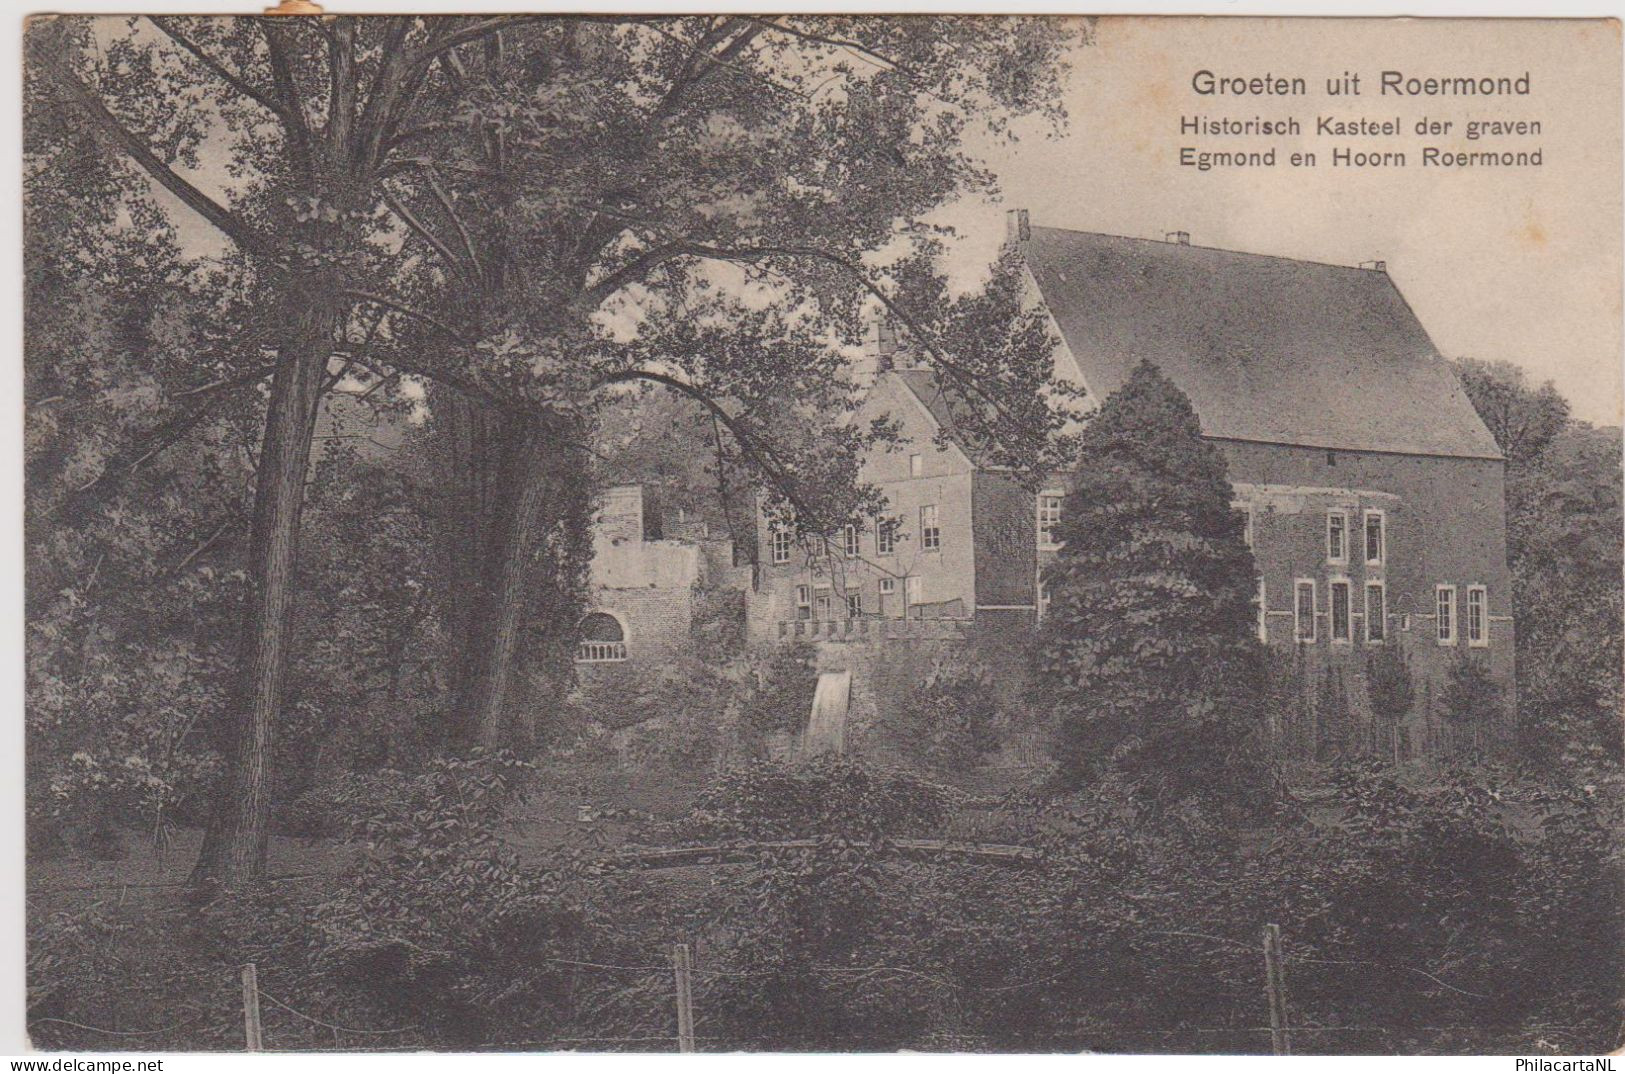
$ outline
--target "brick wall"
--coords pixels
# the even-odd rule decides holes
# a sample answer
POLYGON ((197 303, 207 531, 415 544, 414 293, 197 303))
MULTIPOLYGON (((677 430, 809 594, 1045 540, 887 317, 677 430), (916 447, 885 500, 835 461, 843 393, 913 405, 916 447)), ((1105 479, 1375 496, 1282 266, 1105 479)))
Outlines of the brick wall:
POLYGON ((1299 650, 1300 662, 1312 685, 1330 674, 1343 683, 1353 719, 1364 726, 1371 718, 1365 683, 1366 661, 1374 646, 1365 641, 1363 592, 1366 579, 1381 580, 1386 586, 1388 621, 1385 644, 1399 649, 1409 658, 1419 697, 1401 752, 1434 756, 1504 743, 1510 734, 1514 701, 1514 622, 1505 545, 1503 469, 1499 461, 1351 452, 1220 441, 1240 500, 1253 500, 1254 554, 1264 580, 1269 644, 1278 651, 1299 650), (1453 727, 1441 717, 1437 697, 1452 662, 1465 654, 1484 663, 1502 689, 1507 704, 1480 727, 1453 727), (1348 579, 1356 618, 1347 644, 1331 640, 1328 583, 1336 577, 1348 579), (1317 627, 1314 642, 1296 642, 1292 612, 1295 580, 1314 579, 1317 627), (1488 603, 1488 646, 1469 647, 1465 625, 1468 586, 1484 585, 1488 603), (1452 646, 1437 643, 1435 585, 1457 586, 1458 637, 1452 646), (1381 566, 1367 565, 1361 546, 1363 514, 1368 507, 1384 511, 1386 545, 1381 566), (1347 564, 1328 563, 1327 511, 1348 511, 1350 547, 1347 564))
POLYGON ((976 544, 975 567, 977 605, 1005 610, 1020 606, 1033 606, 1037 566, 1035 495, 1003 475, 984 471, 976 474, 973 483, 973 515, 976 544))

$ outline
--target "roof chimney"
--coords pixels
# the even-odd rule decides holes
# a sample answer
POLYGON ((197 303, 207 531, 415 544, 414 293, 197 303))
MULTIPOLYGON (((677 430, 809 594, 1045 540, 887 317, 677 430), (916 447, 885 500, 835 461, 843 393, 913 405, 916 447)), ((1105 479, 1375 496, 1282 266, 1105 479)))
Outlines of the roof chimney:
POLYGON ((892 370, 894 363, 894 357, 898 350, 897 329, 883 309, 872 316, 865 327, 864 342, 865 356, 873 360, 876 372, 886 372, 892 370))
POLYGON ((1181 245, 1190 245, 1190 236, 1188 232, 1184 231, 1172 231, 1165 234, 1165 241, 1181 245))
POLYGON ((1379 272, 1386 273, 1386 262, 1383 260, 1373 260, 1369 261, 1364 261, 1359 263, 1359 268, 1379 272))
POLYGON ((1029 216, 1028 209, 1013 209, 1007 211, 1007 242, 1028 242, 1031 238, 1029 216))

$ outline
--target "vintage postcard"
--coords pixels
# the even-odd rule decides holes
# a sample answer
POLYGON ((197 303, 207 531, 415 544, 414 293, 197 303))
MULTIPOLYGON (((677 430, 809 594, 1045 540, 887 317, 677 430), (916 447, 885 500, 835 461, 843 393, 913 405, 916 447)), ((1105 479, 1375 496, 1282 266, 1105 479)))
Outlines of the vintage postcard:
POLYGON ((1621 900, 1621 37, 1617 20, 618 14, 35 16, 24 31, 27 1033, 38 1051, 884 1052, 1516 1055, 1539 1070, 1621 1048, 1625 929, 1621 900))

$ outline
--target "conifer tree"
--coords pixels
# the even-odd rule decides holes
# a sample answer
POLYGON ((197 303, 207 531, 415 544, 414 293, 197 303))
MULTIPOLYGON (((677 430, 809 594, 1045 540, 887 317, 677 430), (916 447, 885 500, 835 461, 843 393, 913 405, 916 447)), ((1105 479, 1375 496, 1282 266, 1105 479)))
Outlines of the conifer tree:
POLYGON ((1262 709, 1262 648, 1255 638, 1255 570, 1221 454, 1201 437, 1197 417, 1185 395, 1150 362, 1142 361, 1096 414, 1082 436, 1079 459, 1056 534, 1064 545, 1045 575, 1051 602, 1040 639, 1036 681, 1055 718, 1062 780, 1073 787, 1111 771, 1127 776, 1145 798, 1166 803, 1196 796, 1255 802, 1271 783, 1258 758, 1255 733, 1262 709))

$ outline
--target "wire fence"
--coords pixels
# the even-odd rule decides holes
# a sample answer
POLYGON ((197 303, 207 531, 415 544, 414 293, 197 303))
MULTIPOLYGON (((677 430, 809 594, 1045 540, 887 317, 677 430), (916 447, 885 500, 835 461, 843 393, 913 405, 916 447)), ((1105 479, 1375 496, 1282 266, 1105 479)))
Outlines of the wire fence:
MULTIPOLYGON (((624 1025, 594 1030, 566 1022, 555 1035, 488 1029, 463 1040, 454 1027, 406 1018, 387 1025, 294 1001, 302 981, 253 964, 152 976, 148 989, 173 989, 204 1000, 183 1017, 155 1026, 98 1025, 78 1017, 31 1011, 29 1022, 37 1046, 63 1049, 331 1051, 501 1051, 874 1050, 876 1036, 827 1032, 803 1039, 765 1024, 741 1024, 737 1013, 721 1027, 711 1015, 722 982, 781 987, 803 975, 839 984, 847 996, 883 981, 914 983, 936 994, 945 1012, 962 1011, 967 1004, 1042 991, 1082 971, 1071 967, 995 984, 979 984, 914 967, 881 962, 849 965, 803 964, 791 975, 782 967, 756 969, 692 962, 687 944, 675 944, 669 960, 601 961, 585 958, 537 957, 535 964, 559 967, 605 992, 596 1012, 624 1025)), ((949 1051, 1212 1050, 1215 1041, 1228 1051, 1385 1051, 1417 1046, 1427 1036, 1527 1046, 1531 1035, 1595 1033, 1595 1025, 1532 1021, 1504 1024, 1425 1021, 1396 1025, 1338 1024, 1338 1018, 1313 1018, 1293 1004, 1286 988, 1295 975, 1369 969, 1409 974, 1450 996, 1489 998, 1425 966, 1285 953, 1274 973, 1269 965, 1269 925, 1260 944, 1208 933, 1164 929, 1146 935, 1196 945, 1235 961, 1238 973, 1256 972, 1258 1002, 1250 1019, 1244 1009, 1220 1025, 1186 1021, 1166 1026, 1083 1022, 1047 1037, 1017 1023, 1003 1033, 949 1022, 922 1032, 908 1048, 949 1051)))

